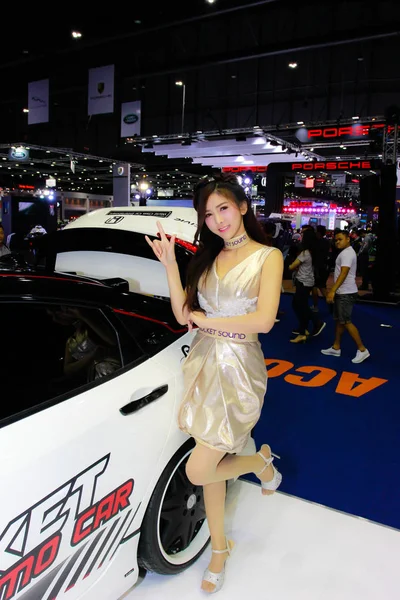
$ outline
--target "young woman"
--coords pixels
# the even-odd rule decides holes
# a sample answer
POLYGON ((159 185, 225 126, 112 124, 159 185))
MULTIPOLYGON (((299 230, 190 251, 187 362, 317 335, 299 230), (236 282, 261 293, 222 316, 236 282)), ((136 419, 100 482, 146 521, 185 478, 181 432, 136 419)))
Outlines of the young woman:
POLYGON ((264 444, 258 453, 248 456, 237 456, 245 447, 253 428, 259 419, 266 390, 267 374, 257 333, 268 333, 274 325, 280 297, 283 267, 282 253, 278 250, 264 245, 264 234, 235 176, 220 175, 206 178, 197 185, 194 195, 194 206, 198 214, 198 227, 194 241, 200 245, 189 266, 185 291, 182 286, 174 252, 175 235, 168 241, 159 223, 161 240, 146 239, 159 259, 166 268, 173 311, 179 323, 199 327, 183 367, 185 391, 178 417, 179 427, 195 439, 196 444, 185 469, 192 484, 203 486, 207 518, 211 536, 212 559, 203 576, 202 589, 210 594, 221 589, 224 580, 225 562, 235 544, 224 536, 224 518, 226 481, 253 472, 260 479, 264 496, 273 493, 280 484, 282 477, 272 464, 273 458, 270 447, 264 444))
POLYGON ((301 246, 301 251, 294 262, 289 267, 289 271, 296 271, 295 280, 295 294, 293 298, 293 309, 298 319, 299 323, 298 335, 294 339, 290 340, 293 343, 298 343, 306 341, 308 336, 307 327, 310 320, 313 325, 312 337, 318 335, 325 327, 326 323, 321 321, 318 313, 312 311, 309 305, 309 296, 315 284, 314 267, 316 260, 316 236, 314 230, 311 228, 304 230, 301 246))

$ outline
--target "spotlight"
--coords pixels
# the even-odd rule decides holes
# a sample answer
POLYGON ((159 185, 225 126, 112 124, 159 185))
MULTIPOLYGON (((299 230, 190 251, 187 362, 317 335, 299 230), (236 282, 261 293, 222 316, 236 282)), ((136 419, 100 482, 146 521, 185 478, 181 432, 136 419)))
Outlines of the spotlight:
POLYGON ((82 33, 75 31, 72 32, 72 36, 74 39, 78 39, 82 37, 82 33))
POLYGON ((298 67, 298 63, 294 62, 292 62, 288 64, 289 68, 294 69, 298 67))

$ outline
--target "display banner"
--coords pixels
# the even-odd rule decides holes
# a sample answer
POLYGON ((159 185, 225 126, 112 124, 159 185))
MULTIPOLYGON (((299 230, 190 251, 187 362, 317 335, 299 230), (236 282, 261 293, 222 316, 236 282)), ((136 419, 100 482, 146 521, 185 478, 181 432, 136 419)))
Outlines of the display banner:
POLYGON ((110 65, 103 67, 89 69, 88 98, 88 115, 102 114, 114 112, 114 73, 115 69, 114 65, 110 65))
POLYGON ((28 83, 28 125, 40 123, 47 123, 49 120, 49 79, 40 80, 28 83))
POLYGON ((121 108, 121 138, 131 137, 135 135, 140 135, 141 121, 141 101, 130 102, 122 103, 121 108))

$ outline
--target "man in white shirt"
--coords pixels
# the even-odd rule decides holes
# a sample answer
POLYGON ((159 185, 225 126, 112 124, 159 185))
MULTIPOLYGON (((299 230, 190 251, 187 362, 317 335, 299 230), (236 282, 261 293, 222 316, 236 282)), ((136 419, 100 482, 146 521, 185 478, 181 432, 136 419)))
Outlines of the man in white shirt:
POLYGON ((356 355, 352 360, 353 363, 361 363, 371 355, 363 343, 358 330, 351 320, 352 310, 358 296, 358 289, 356 283, 357 255, 351 246, 351 240, 348 231, 340 231, 335 236, 335 243, 336 247, 339 251, 335 264, 334 285, 329 291, 326 298, 327 302, 334 304, 334 318, 336 321, 335 340, 331 348, 321 350, 322 354, 340 357, 341 353, 341 338, 346 329, 358 347, 356 355))

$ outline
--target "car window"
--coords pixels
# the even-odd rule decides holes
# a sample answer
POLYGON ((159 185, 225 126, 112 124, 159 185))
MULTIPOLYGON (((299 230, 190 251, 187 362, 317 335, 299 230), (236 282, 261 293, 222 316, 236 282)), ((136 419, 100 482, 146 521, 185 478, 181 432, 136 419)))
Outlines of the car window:
MULTIPOLYGON (((118 277, 128 281, 129 291, 146 295, 169 296, 169 289, 165 269, 158 260, 147 243, 144 235, 136 232, 120 230, 109 228, 91 228, 87 227, 58 231, 38 239, 36 243, 38 264, 45 265, 47 269, 73 273, 98 279, 118 277)), ((188 264, 193 254, 191 244, 181 241, 175 245, 175 252, 181 279, 185 281, 188 264)))
POLYGON ((129 333, 136 341, 148 356, 152 356, 158 353, 187 332, 187 328, 181 326, 175 330, 163 324, 151 319, 144 319, 137 315, 122 311, 116 311, 116 316, 124 326, 129 333))
POLYGON ((65 305, 27 302, 1 303, 3 350, 0 365, 2 389, 12 391, 7 396, 3 395, 0 410, 0 421, 29 409, 37 408, 51 400, 100 382, 113 375, 122 368, 119 341, 116 331, 100 309, 65 305))

